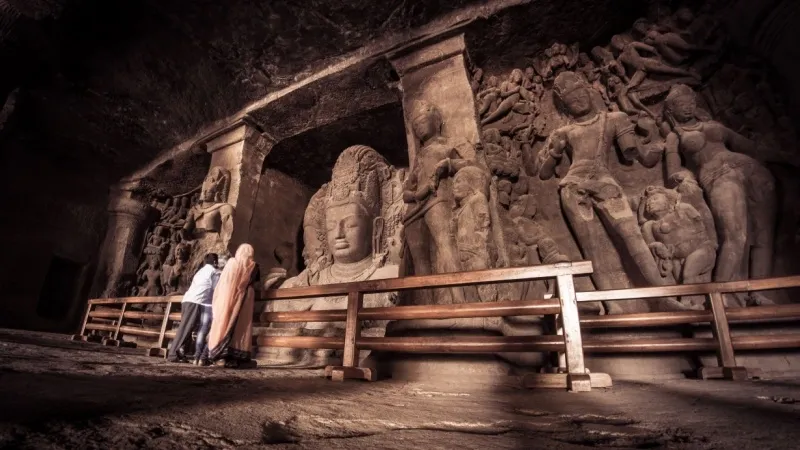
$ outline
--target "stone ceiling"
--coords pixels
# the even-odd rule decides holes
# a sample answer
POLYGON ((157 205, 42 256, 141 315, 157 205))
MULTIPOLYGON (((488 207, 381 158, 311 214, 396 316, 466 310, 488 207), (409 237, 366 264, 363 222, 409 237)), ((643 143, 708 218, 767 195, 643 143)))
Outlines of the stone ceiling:
MULTIPOLYGON (((475 0, 347 0, 273 0, 144 0, 132 2, 100 0, 0 0, 0 104, 7 103, 0 115, 0 155, 9 148, 38 149, 46 155, 70 161, 70 166, 102 169, 101 177, 115 180, 139 168, 162 151, 196 135, 204 126, 240 111, 243 107, 337 62, 363 46, 389 35, 407 32, 448 14, 458 19, 477 20, 466 29, 471 54, 476 63, 512 64, 557 40, 593 42, 627 26, 657 1, 597 0, 523 1, 497 0, 510 7, 499 14, 484 19, 486 2, 475 0)), ((272 109, 260 111, 257 118, 279 128, 314 121, 306 115, 326 96, 345 105, 340 117, 346 116, 348 99, 331 91, 331 85, 365 86, 367 93, 358 98, 376 109, 398 98, 385 84, 390 75, 378 74, 383 86, 372 86, 377 65, 359 67, 345 76, 360 78, 356 81, 337 79, 311 87, 316 94, 300 93, 272 109)))

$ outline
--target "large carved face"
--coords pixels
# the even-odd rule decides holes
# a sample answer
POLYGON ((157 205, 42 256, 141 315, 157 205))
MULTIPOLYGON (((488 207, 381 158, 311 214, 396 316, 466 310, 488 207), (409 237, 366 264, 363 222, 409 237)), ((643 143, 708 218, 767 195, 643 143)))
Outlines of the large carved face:
POLYGON ((360 261, 372 255, 372 238, 373 218, 369 217, 361 206, 356 203, 348 203, 348 204, 332 206, 327 209, 325 215, 327 243, 336 263, 352 263, 360 261))
POLYGON ((562 101, 567 112, 572 116, 577 117, 582 116, 591 112, 593 106, 591 96, 588 88, 581 86, 582 87, 577 87, 566 93, 562 96, 562 101))

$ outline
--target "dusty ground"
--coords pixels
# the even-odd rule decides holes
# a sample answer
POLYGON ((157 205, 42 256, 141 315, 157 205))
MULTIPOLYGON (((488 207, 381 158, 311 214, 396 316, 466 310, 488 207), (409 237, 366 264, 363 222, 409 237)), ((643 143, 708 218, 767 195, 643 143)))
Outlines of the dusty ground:
POLYGON ((0 448, 16 449, 79 448, 104 449, 250 448, 309 449, 520 449, 643 448, 696 449, 791 449, 800 441, 800 402, 800 381, 707 382, 687 380, 658 383, 618 383, 613 389, 582 394, 553 391, 528 391, 515 388, 512 383, 502 388, 474 385, 405 383, 399 381, 335 383, 322 379, 319 371, 269 369, 235 370, 168 364, 159 359, 140 356, 141 351, 104 348, 96 344, 72 343, 62 336, 0 330, 0 448))

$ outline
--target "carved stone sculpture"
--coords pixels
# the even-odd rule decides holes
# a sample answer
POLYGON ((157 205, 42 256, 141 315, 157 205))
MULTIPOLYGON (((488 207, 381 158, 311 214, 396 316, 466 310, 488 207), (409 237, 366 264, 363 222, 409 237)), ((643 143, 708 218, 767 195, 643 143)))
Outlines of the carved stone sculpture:
MULTIPOLYGON (((466 271, 481 270, 490 268, 493 259, 490 253, 490 246, 491 216, 487 199, 488 183, 488 175, 485 170, 476 166, 462 168, 453 178, 453 192, 457 207, 455 214, 456 241, 462 270, 466 271)), ((477 287, 477 294, 481 301, 495 301, 497 297, 497 290, 495 285, 483 285, 477 287)))
MULTIPOLYGON (((662 276, 672 278, 669 282, 692 283, 710 282, 716 258, 716 241, 712 240, 706 227, 706 222, 698 211, 691 205, 682 201, 680 194, 675 190, 657 186, 650 186, 645 191, 640 201, 638 214, 645 240, 659 265, 662 276)), ((686 304, 703 304, 704 299, 701 297, 693 299, 681 299, 686 304)))
POLYGON ((139 289, 138 296, 159 296, 163 294, 161 269, 159 267, 159 261, 157 255, 151 255, 148 259, 148 266, 139 276, 139 281, 144 282, 144 286, 139 289))
MULTIPOLYGON (((459 272, 458 253, 453 237, 452 224, 452 209, 453 205, 452 178, 460 169, 475 164, 471 161, 463 158, 461 151, 441 134, 442 124, 442 115, 435 106, 420 101, 415 104, 411 116, 412 127, 416 138, 420 140, 422 145, 404 187, 404 200, 409 204, 404 222, 406 237, 416 274, 459 272)), ((436 303, 465 303, 465 297, 461 288, 447 289, 452 294, 450 299, 438 298, 436 303)))
MULTIPOLYGON (((682 171, 680 154, 684 155, 687 165, 696 175, 700 185, 705 193, 719 233, 720 245, 714 277, 714 281, 728 281, 738 279, 742 276, 742 264, 748 258, 750 262, 749 275, 754 278, 766 277, 772 274, 774 235, 777 205, 774 179, 768 170, 747 154, 755 155, 756 144, 717 122, 698 120, 695 92, 686 85, 675 85, 665 101, 665 118, 672 126, 673 132, 667 136, 666 164, 669 176, 673 178, 682 171)), ((747 303, 760 304, 769 302, 768 298, 761 294, 751 295, 747 303)))
MULTIPOLYGON (((402 174, 392 167, 372 148, 357 144, 344 150, 334 166, 332 180, 317 192, 308 207, 304 221, 304 242, 320 248, 309 251, 321 255, 300 274, 283 282, 280 287, 285 288, 360 281, 395 277, 399 275, 399 257, 390 241, 397 238, 397 225, 402 219, 403 210, 394 206, 403 204, 403 199, 392 186, 401 182, 396 178, 402 174)), ((321 310, 346 308, 347 297, 324 297, 273 303, 274 310, 321 310)), ((396 293, 365 294, 364 307, 392 306, 396 293)), ((329 335, 336 333, 345 324, 339 323, 305 323, 302 328, 329 335)), ((287 277, 286 268, 275 268, 266 276, 265 289, 272 288, 287 277)), ((325 358, 329 352, 317 352, 317 358, 325 358)), ((314 258, 309 253, 306 262, 314 258)))
MULTIPOLYGON (((555 78, 553 94, 558 104, 575 122, 554 131, 540 154, 539 175, 542 179, 551 178, 555 173, 556 164, 568 153, 571 160, 569 171, 559 184, 562 207, 584 255, 594 261, 602 261, 604 249, 598 247, 593 231, 600 220, 608 226, 607 231, 621 242, 620 255, 631 259, 648 283, 652 285, 666 285, 646 243, 628 201, 619 184, 610 174, 607 160, 614 150, 614 143, 618 144, 625 160, 648 160, 652 156, 643 154, 637 145, 633 125, 625 114, 597 111, 592 103, 588 85, 581 77, 572 72, 562 72, 555 78)), ((600 288, 609 289, 616 287, 613 279, 606 278, 603 273, 595 272, 593 279, 600 288)), ((676 299, 668 298, 660 301, 660 309, 685 309, 676 299)), ((609 304, 606 309, 613 309, 615 305, 609 304)))

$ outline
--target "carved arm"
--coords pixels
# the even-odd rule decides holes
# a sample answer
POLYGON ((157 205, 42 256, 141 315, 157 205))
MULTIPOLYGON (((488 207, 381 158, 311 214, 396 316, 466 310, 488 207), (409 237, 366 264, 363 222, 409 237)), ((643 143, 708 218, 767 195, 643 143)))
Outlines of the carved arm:
POLYGON ((540 179, 545 180, 552 178, 555 174, 555 169, 562 158, 567 146, 566 134, 560 130, 555 130, 548 138, 547 142, 540 152, 538 157, 539 167, 539 175, 540 179))

